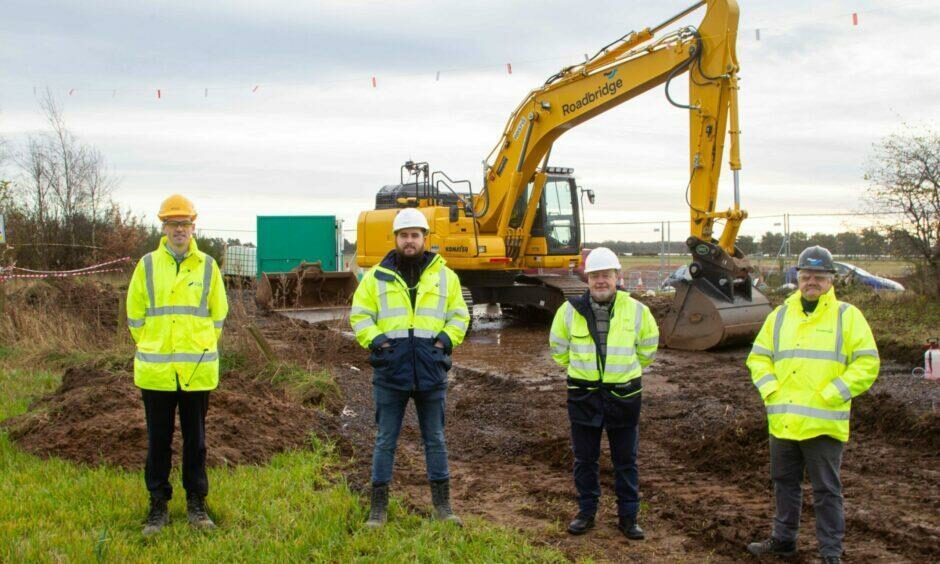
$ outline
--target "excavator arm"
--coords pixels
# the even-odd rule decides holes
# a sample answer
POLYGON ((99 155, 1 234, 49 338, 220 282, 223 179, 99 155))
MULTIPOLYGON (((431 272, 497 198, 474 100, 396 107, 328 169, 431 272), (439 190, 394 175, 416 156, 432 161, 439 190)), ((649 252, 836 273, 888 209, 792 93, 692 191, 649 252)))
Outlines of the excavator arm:
MULTIPOLYGON (((563 69, 539 88, 532 91, 512 114, 499 141, 487 160, 485 187, 475 206, 482 231, 495 232, 505 239, 522 238, 517 244, 507 244, 507 248, 524 248, 530 220, 514 231, 510 226, 511 209, 534 178, 530 201, 538 201, 544 179, 538 176, 540 163, 544 169, 553 144, 564 132, 686 72, 690 73, 689 104, 673 104, 690 112, 690 179, 687 197, 691 215, 691 235, 711 241, 715 220, 725 220, 725 226, 719 245, 729 254, 734 254, 734 243, 740 223, 746 216, 736 197, 733 209, 716 212, 717 190, 724 140, 730 121, 731 127, 731 167, 736 177, 740 167, 737 121, 737 64, 735 46, 739 8, 734 0, 710 0, 700 2, 655 27, 628 34, 602 49, 585 63, 563 69), (684 27, 656 39, 656 32, 705 4, 706 14, 698 27, 684 27)), ((536 207, 531 205, 526 215, 530 219, 536 207)))
POLYGON ((665 344, 675 348, 702 350, 749 339, 757 332, 770 309, 767 299, 753 288, 750 265, 734 245, 745 211, 741 209, 739 181, 738 65, 735 48, 739 14, 736 0, 703 0, 654 27, 630 33, 605 47, 582 64, 562 69, 540 88, 533 90, 513 113, 499 141, 487 160, 484 189, 475 205, 482 230, 495 232, 506 240, 507 257, 520 262, 527 244, 552 145, 564 132, 664 83, 668 102, 690 114, 689 180, 685 195, 690 213, 690 236, 687 243, 692 252, 691 281, 679 284, 674 304, 661 324, 665 344), (730 166, 734 179, 734 204, 726 210, 717 210, 718 188, 726 136, 730 139, 730 166), (684 26, 657 39, 656 33, 702 6, 707 8, 699 27, 684 26), (670 92, 670 81, 684 72, 689 74, 688 103, 675 102, 670 92), (514 229, 509 222, 512 209, 529 188, 529 203, 522 226, 514 229), (724 228, 716 240, 715 222, 724 221, 724 228))

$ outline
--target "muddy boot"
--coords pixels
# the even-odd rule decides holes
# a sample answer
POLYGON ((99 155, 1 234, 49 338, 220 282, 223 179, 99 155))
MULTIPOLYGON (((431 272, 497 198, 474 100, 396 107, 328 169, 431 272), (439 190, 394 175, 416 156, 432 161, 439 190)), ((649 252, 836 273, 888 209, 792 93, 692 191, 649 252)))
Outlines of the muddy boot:
POLYGON ((795 555, 797 553, 795 542, 785 542, 772 537, 763 541, 759 542, 750 543, 747 548, 750 553, 756 556, 775 556, 787 558, 795 555))
POLYGON ((568 533, 574 535, 582 535, 595 526, 595 520, 593 515, 588 515, 580 513, 569 523, 567 529, 568 533))
POLYGON ((387 522, 387 511, 389 499, 389 484, 373 484, 371 492, 370 511, 369 518, 365 525, 370 528, 380 528, 387 522))
POLYGON ((823 556, 821 557, 823 564, 841 564, 841 556, 823 556))
POLYGON ((620 517, 618 520, 618 528, 629 540, 641 540, 645 539, 645 533, 638 525, 635 517, 620 517))
POLYGON ((462 527, 462 522, 454 513, 451 507, 450 502, 449 480, 443 480, 441 481, 434 481, 430 482, 431 493, 435 519, 450 522, 462 527))
POLYGON ((163 527, 169 523, 168 500, 151 498, 149 511, 142 534, 146 537, 155 535, 161 531, 163 527))
POLYGON ((187 511, 189 524, 193 527, 198 529, 209 530, 214 529, 216 526, 212 519, 208 516, 204 498, 198 497, 187 499, 187 511))

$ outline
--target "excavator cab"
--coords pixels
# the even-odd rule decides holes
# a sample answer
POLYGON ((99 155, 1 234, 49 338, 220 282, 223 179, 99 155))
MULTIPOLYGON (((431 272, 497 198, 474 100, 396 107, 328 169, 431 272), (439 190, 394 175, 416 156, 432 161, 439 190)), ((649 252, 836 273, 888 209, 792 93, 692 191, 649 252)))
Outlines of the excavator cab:
MULTIPOLYGON (((580 255, 582 242, 581 237, 580 203, 578 199, 578 187, 571 168, 547 167, 547 176, 530 232, 530 248, 545 249, 545 255, 580 255)), ((531 181, 515 204, 508 226, 514 228, 521 228, 532 186, 531 181)))

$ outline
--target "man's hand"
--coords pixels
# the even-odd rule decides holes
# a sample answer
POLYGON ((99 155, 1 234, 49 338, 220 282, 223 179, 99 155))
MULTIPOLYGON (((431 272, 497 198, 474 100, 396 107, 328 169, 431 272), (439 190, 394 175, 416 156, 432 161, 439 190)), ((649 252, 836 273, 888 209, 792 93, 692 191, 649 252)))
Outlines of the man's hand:
POLYGON ((380 348, 390 348, 390 345, 388 341, 384 341, 380 346, 380 348))
POLYGON ((444 349, 444 346, 442 342, 438 340, 439 341, 435 341, 434 345, 435 347, 440 349, 444 349))

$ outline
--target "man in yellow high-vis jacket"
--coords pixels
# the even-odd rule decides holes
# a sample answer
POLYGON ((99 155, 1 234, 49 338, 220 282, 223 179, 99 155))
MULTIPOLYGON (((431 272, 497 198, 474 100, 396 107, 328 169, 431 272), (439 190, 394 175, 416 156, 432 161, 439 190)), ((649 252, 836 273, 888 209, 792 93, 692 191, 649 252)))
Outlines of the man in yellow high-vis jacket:
POLYGON ((611 250, 601 247, 591 251, 585 262, 589 288, 585 294, 564 303, 556 312, 549 339, 553 359, 567 369, 567 402, 574 456, 574 480, 578 495, 579 512, 568 526, 569 534, 580 535, 593 528, 600 495, 599 466, 600 445, 603 432, 606 427, 614 467, 619 529, 630 540, 642 540, 645 536, 637 521, 639 508, 637 456, 642 386, 642 369, 653 362, 659 342, 658 326, 649 309, 615 287, 621 267, 619 259, 611 250))
POLYGON ((196 213, 191 201, 181 195, 172 195, 163 202, 158 217, 163 223, 164 235, 157 249, 144 256, 138 263, 129 286, 127 300, 128 325, 136 346, 134 365, 135 384, 142 390, 148 434, 148 451, 144 478, 150 495, 150 508, 144 530, 144 536, 156 535, 169 521, 168 503, 173 494, 169 480, 175 413, 178 407, 183 441, 183 484, 187 497, 187 511, 190 524, 196 528, 209 529, 215 526, 206 509, 205 498, 209 491, 206 470, 205 422, 209 392, 217 387, 219 378, 219 355, 217 345, 228 309, 226 294, 219 268, 211 257, 199 250, 193 237, 196 213))
POLYGON ((350 317, 350 323, 361 346, 370 350, 377 431, 372 464, 371 507, 367 527, 381 527, 386 522, 389 490, 398 438, 405 410, 410 399, 414 401, 424 447, 435 518, 460 524, 450 505, 449 474, 444 433, 444 418, 447 382, 453 348, 462 342, 471 319, 456 273, 449 269, 440 255, 424 250, 430 228, 426 216, 416 208, 405 208, 398 213, 393 223, 396 247, 378 264, 364 275, 354 295, 350 317))
POLYGON ((776 506, 772 535, 769 539, 747 545, 753 555, 792 556, 795 552, 802 503, 801 486, 805 469, 812 483, 819 551, 825 563, 835 564, 840 561, 845 527, 840 476, 840 468, 844 443, 848 441, 851 400, 869 389, 878 375, 880 364, 876 344, 867 321, 857 308, 837 300, 832 285, 835 272, 831 254, 825 248, 815 246, 804 249, 798 260, 798 290, 769 315, 755 341, 747 362, 754 383, 766 406, 770 437, 771 472, 776 506))

